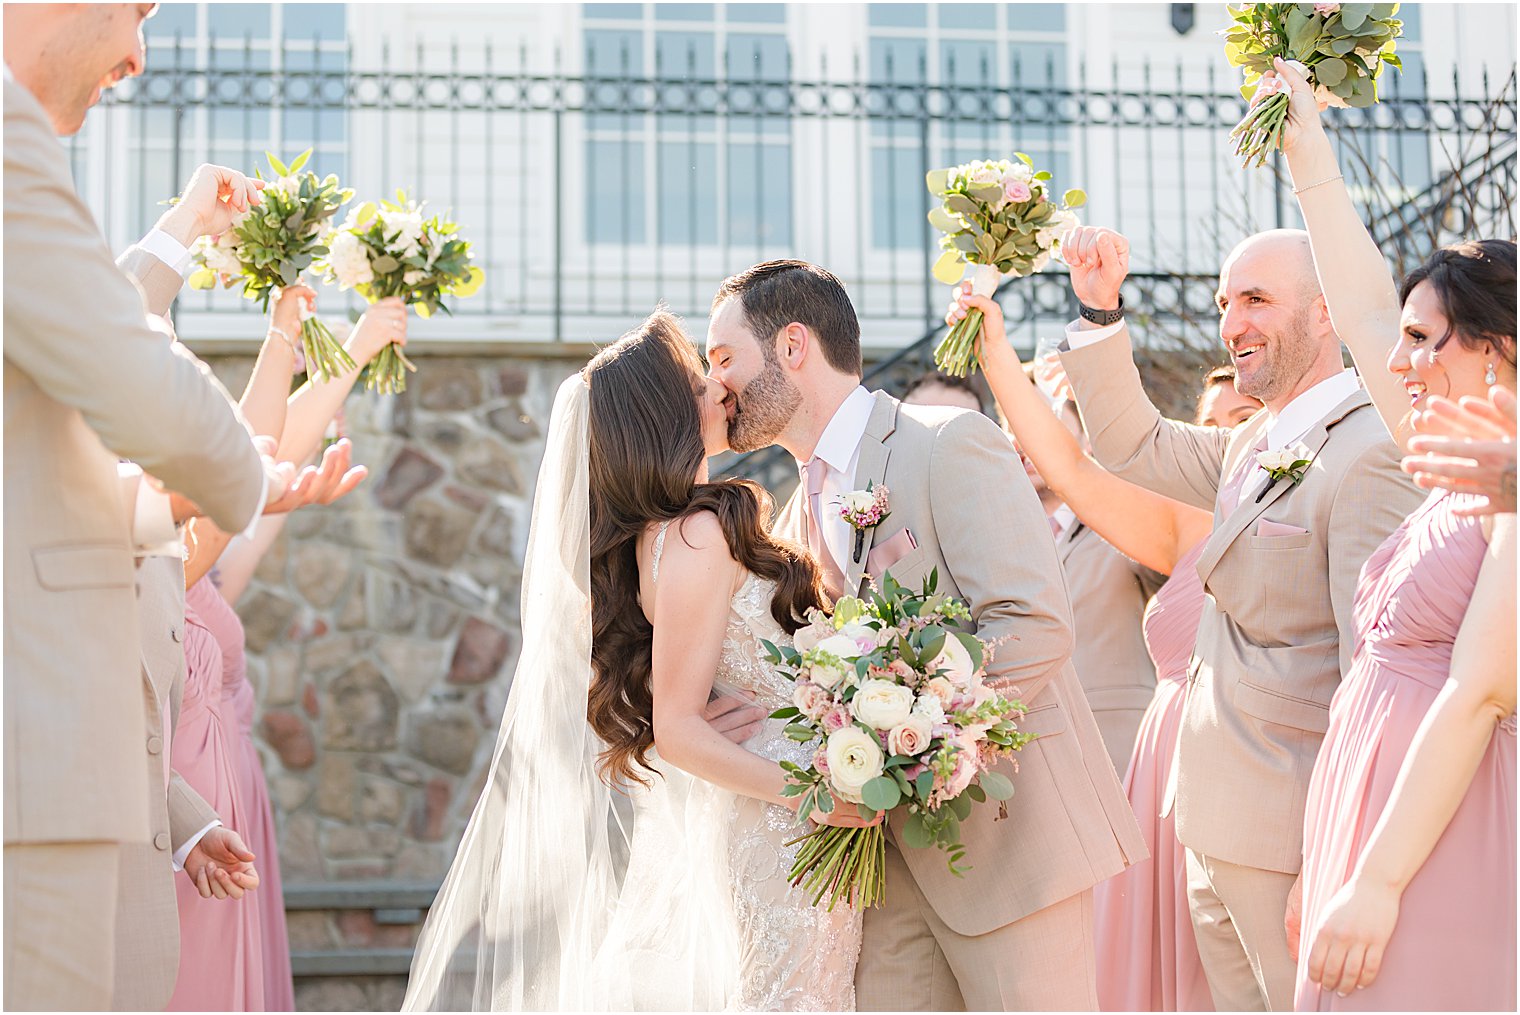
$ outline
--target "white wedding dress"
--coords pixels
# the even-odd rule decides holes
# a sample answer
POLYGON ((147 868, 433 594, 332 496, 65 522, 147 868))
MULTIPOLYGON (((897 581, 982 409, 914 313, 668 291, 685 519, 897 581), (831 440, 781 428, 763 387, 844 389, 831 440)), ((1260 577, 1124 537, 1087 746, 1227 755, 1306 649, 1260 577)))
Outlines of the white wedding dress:
MULTIPOLYGON (((523 572, 520 653, 486 783, 417 943, 403 1011, 850 1010, 861 935, 860 917, 849 908, 815 909, 787 877, 796 850, 784 844, 806 830, 786 808, 738 796, 652 758, 657 775, 648 786, 610 787, 599 776, 600 743, 585 718, 592 673, 589 550, 588 388, 577 374, 558 391, 538 480, 523 572)), ((791 685, 765 660, 760 638, 783 644, 788 638, 769 613, 775 585, 751 575, 732 600, 715 690, 748 689, 768 711, 790 703, 791 685)), ((746 748, 766 758, 807 762, 809 751, 785 738, 782 720, 768 720, 746 748)), ((656 578, 663 533, 650 560, 656 578)))

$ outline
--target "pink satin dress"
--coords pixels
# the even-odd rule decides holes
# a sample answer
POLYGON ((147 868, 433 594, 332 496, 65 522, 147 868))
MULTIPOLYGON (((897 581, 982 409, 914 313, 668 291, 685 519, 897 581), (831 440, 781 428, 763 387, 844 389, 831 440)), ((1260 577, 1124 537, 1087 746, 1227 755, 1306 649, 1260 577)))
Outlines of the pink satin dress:
POLYGON ((1352 667, 1332 702, 1328 730, 1312 776, 1306 808, 1303 917, 1295 1006, 1299 1010, 1516 1010, 1516 728, 1513 714, 1496 727, 1472 782, 1446 830, 1402 897, 1398 921, 1375 983, 1342 998, 1308 981, 1308 955, 1327 904, 1347 881, 1385 808, 1416 732, 1449 675, 1453 645, 1475 586, 1487 545, 1478 520, 1454 514, 1469 496, 1437 491, 1388 538, 1364 566, 1355 599, 1356 648, 1352 667))
POLYGON ((1185 697, 1187 672, 1206 595, 1195 566, 1204 546, 1201 541, 1178 561, 1170 578, 1148 605, 1143 621, 1145 641, 1157 671, 1156 693, 1143 716, 1123 787, 1139 822, 1151 857, 1094 887, 1098 999, 1103 1011, 1213 1011, 1213 1005, 1197 949, 1187 901, 1183 849, 1176 839, 1174 816, 1161 816, 1161 806, 1172 767, 1185 697))

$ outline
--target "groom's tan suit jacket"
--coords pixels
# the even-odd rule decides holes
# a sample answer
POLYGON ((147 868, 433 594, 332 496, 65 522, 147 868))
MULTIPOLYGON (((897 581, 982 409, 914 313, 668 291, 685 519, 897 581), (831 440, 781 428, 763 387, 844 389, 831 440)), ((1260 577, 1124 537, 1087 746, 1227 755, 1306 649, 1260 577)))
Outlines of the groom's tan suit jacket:
POLYGON ((1215 510, 1214 529, 1197 564, 1207 595, 1193 658, 1180 738, 1175 793, 1176 824, 1179 841, 1197 852, 1237 865, 1292 874, 1301 866, 1304 813, 1309 778, 1328 723, 1329 702, 1351 662, 1354 646, 1352 607, 1358 575, 1369 556, 1423 497, 1400 470, 1398 451, 1364 390, 1356 390, 1300 439, 1312 462, 1300 484, 1276 481, 1261 492, 1250 484, 1236 509, 1226 514, 1217 509, 1219 487, 1242 467, 1272 421, 1265 411, 1234 430, 1197 426, 1163 418, 1147 397, 1135 368, 1127 329, 1117 335, 1061 354, 1098 461, 1117 475, 1185 503, 1215 510))
MULTIPOLYGON (((939 591, 967 601, 980 638, 1002 641, 988 670, 991 681, 1014 685, 1029 711, 1018 726, 1041 737, 1018 753, 1017 773, 1006 761, 1000 767, 1016 786, 1006 821, 996 821, 997 806, 979 805, 961 828, 971 870, 954 877, 937 848, 900 850, 934 912, 958 935, 986 934, 1074 896, 1148 855, 1071 662, 1072 630, 1066 588, 1044 513, 1007 437, 985 416, 965 410, 903 405, 882 391, 878 393, 859 451, 854 486, 885 485, 890 493, 890 517, 877 529, 866 530, 858 560, 842 561, 849 590, 864 588, 870 550, 908 529, 918 546, 885 569, 897 580, 913 588, 937 568, 939 591)), ((806 523, 799 489, 778 515, 777 534, 806 545, 806 523)))

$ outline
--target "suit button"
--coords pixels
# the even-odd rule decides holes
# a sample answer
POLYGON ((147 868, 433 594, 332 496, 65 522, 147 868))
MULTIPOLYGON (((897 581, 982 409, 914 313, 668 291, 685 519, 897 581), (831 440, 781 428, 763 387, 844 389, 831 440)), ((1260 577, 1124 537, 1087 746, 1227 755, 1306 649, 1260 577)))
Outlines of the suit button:
POLYGON ((159 832, 154 839, 154 844, 157 849, 163 851, 168 851, 170 844, 170 838, 167 832, 159 832))
POLYGON ((175 627, 171 627, 170 632, 171 638, 176 642, 181 642, 181 632, 179 628, 175 627))
POLYGON ((150 735, 147 740, 147 749, 150 754, 156 755, 160 753, 163 746, 163 742, 161 737, 157 735, 150 735))

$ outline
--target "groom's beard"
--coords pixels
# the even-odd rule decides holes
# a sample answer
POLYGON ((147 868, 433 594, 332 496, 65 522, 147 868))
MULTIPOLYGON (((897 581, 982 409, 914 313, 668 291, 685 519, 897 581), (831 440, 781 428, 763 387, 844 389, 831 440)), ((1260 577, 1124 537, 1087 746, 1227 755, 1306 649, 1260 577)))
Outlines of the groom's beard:
POLYGON ((741 392, 734 394, 735 414, 728 424, 729 449, 738 453, 751 452, 774 444, 795 413, 802 399, 800 390, 785 377, 778 361, 769 360, 762 372, 747 384, 741 392))

